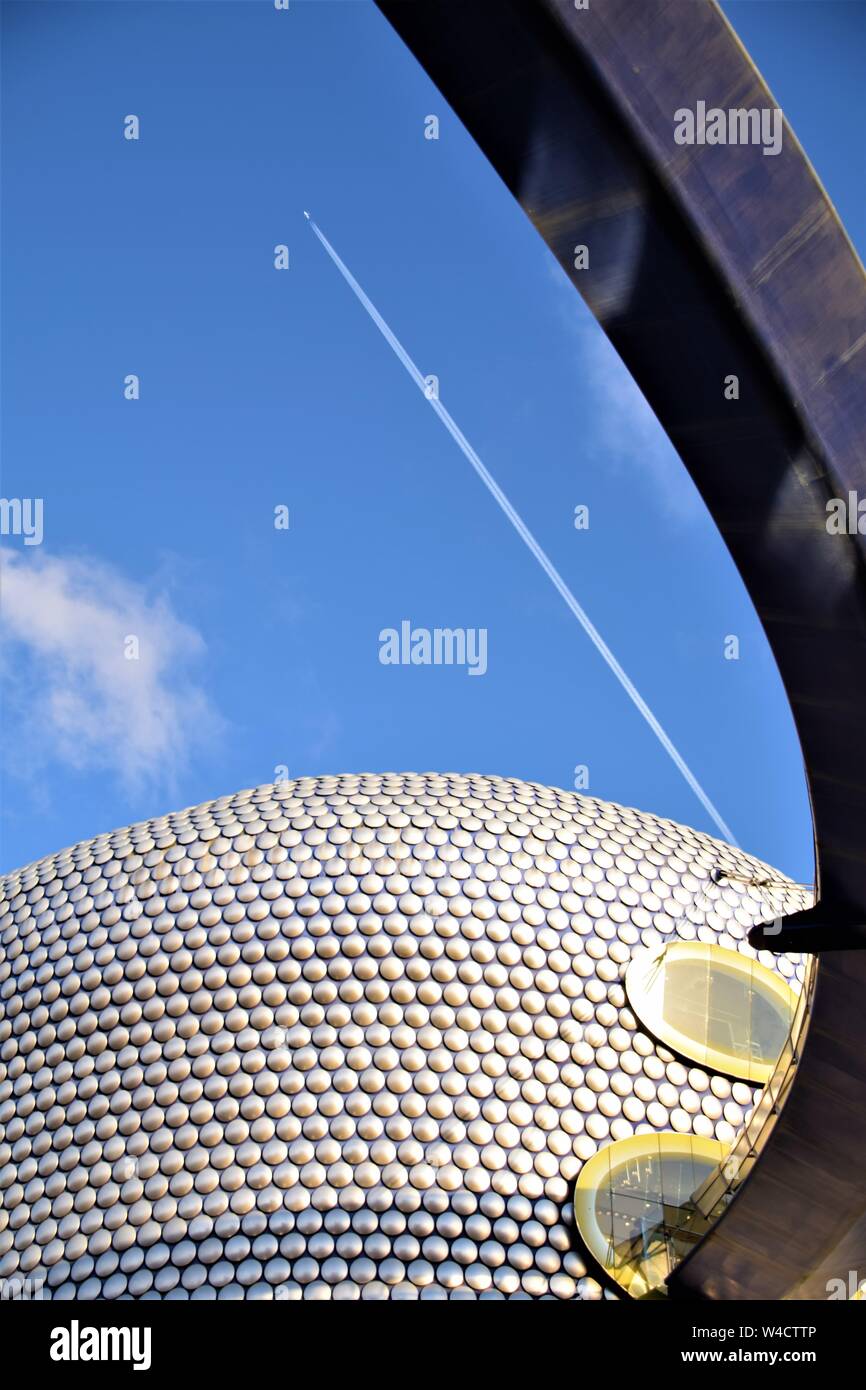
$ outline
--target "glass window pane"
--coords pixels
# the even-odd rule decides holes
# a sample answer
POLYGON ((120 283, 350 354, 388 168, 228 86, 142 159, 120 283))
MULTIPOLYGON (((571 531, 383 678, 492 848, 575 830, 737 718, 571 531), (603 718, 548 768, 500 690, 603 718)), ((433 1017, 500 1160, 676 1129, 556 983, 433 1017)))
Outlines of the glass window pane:
POLYGON ((796 996, 782 977, 755 960, 712 944, 680 941, 671 943, 655 955, 634 959, 626 975, 626 990, 634 1012, 650 1034, 703 1067, 761 1084, 766 1083, 785 1045, 796 1006, 796 996))

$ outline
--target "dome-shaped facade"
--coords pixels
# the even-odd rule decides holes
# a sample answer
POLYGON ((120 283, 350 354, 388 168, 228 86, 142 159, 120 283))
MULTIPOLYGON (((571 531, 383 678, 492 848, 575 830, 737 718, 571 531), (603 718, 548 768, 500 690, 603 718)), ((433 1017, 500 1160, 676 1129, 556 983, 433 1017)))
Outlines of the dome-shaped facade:
MULTIPOLYGON (((675 941, 712 943, 754 958, 745 936, 752 925, 807 904, 801 889, 759 887, 775 874, 743 853, 674 823, 561 790, 493 777, 407 774, 307 778, 247 791, 90 840, 6 877, 0 915, 0 1276, 35 1279, 50 1298, 179 1298, 599 1297, 571 1212, 581 1166, 604 1146, 636 1134, 667 1131, 730 1144, 760 1090, 675 1054, 642 1027, 626 996, 625 974, 636 953, 675 941)), ((764 955, 760 960, 797 990, 803 973, 799 958, 764 955)))

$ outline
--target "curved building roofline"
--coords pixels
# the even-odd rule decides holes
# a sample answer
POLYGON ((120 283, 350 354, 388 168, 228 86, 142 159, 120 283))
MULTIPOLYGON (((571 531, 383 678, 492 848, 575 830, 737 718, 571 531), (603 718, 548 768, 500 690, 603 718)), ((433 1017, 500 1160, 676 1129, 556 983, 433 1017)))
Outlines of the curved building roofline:
POLYGON ((860 534, 828 530, 828 502, 866 496, 866 276, 835 211, 787 124, 777 154, 754 144, 677 144, 674 135, 677 111, 773 109, 774 100, 718 7, 709 0, 595 0, 579 11, 570 0, 376 0, 525 210, 614 344, 689 469, 740 571, 774 652, 800 737, 814 818, 818 905, 755 943, 777 950, 836 951, 822 962, 805 1052, 789 1099, 762 1157, 722 1220, 677 1273, 684 1292, 742 1298, 814 1293, 826 1262, 848 1239, 845 1258, 865 1260, 866 1193, 861 1179, 866 1132, 866 1061, 853 1041, 860 1029, 866 955, 850 948, 866 943, 866 745, 862 715, 866 678, 866 543, 860 534), (588 247, 589 266, 575 270, 575 247, 588 247), (725 380, 738 377, 739 399, 725 399, 725 380))

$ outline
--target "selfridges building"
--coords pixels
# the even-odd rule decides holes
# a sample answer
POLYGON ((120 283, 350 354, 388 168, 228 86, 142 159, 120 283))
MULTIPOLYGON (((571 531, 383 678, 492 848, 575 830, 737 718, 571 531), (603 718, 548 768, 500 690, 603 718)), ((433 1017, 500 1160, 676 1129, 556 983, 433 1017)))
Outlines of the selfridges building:
POLYGON ((403 775, 323 777, 266 786, 89 840, 6 877, 0 911, 0 1278, 37 1285, 45 1298, 568 1299, 663 1295, 665 1277, 724 1206, 765 1090, 790 1052, 809 978, 804 958, 753 951, 748 929, 808 905, 807 894, 746 854, 672 822, 553 788, 490 776, 403 775))

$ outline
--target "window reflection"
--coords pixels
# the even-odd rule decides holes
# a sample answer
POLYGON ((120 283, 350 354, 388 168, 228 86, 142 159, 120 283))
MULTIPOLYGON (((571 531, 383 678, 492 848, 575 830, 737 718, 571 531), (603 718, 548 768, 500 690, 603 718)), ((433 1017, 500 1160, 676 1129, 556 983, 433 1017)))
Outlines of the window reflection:
POLYGON ((634 959, 625 979, 631 1008, 649 1032, 696 1063, 760 1084, 766 1080, 784 1046, 796 1005, 796 996, 783 979, 757 961, 717 946, 703 943, 674 942, 652 956, 646 953, 634 959))
POLYGON ((640 1135, 612 1143, 587 1162, 580 1174, 575 1202, 577 1224, 585 1243, 608 1273, 635 1298, 663 1294, 665 1278, 709 1227, 693 1198, 722 1162, 727 1150, 718 1141, 668 1133, 654 1135, 640 1135))

